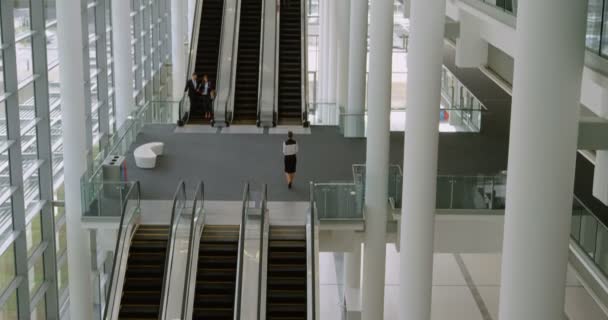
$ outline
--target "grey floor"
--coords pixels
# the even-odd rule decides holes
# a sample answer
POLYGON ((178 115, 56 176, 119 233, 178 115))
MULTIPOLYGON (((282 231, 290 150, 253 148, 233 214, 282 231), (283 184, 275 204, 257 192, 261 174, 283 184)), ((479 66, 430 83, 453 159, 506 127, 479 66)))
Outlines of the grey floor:
MULTIPOLYGON (((312 127, 312 134, 296 136, 300 146, 297 177, 294 189, 288 190, 284 182, 281 149, 283 136, 264 134, 228 134, 174 133, 175 127, 171 125, 153 125, 145 127, 132 148, 151 141, 165 141, 165 155, 159 158, 157 168, 149 171, 135 168, 131 151, 127 159, 129 179, 141 181, 143 199, 171 199, 179 180, 186 180, 191 185, 202 179, 206 184, 205 195, 208 200, 241 200, 243 183, 248 180, 255 184, 268 183, 270 201, 305 201, 309 199, 308 182, 352 181, 351 165, 365 162, 365 139, 345 139, 339 133, 337 127, 312 127)), ((477 69, 459 69, 454 66, 454 49, 445 46, 444 64, 489 108, 483 116, 482 133, 440 133, 438 173, 459 175, 494 174, 506 169, 507 159, 510 110, 510 97, 477 69)), ((403 165, 403 133, 391 133, 390 163, 403 165)))

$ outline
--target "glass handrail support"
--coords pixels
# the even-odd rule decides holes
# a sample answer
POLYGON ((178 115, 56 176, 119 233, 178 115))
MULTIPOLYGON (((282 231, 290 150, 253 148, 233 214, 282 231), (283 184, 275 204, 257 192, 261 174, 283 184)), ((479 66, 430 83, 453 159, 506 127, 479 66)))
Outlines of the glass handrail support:
POLYGON ((216 98, 213 102, 213 124, 218 125, 223 124, 227 125, 232 121, 234 88, 235 84, 237 59, 240 18, 240 1, 236 0, 225 0, 221 29, 219 53, 218 70, 216 82, 216 98))
POLYGON ((192 280, 196 269, 193 265, 196 254, 199 251, 195 249, 200 238, 205 222, 206 216, 204 210, 204 183, 200 181, 194 194, 194 199, 192 207, 192 213, 190 222, 188 252, 185 277, 182 309, 181 314, 183 319, 192 319, 193 298, 194 298, 193 292, 196 282, 192 280))
POLYGON ((243 277, 243 265, 245 246, 245 237, 247 217, 247 213, 249 208, 250 194, 250 188, 249 183, 246 183, 244 189, 243 194, 243 198, 242 213, 239 233, 238 248, 235 288, 234 311, 234 319, 238 320, 241 319, 241 301, 242 297, 243 277))
MULTIPOLYGON (((192 22, 193 23, 189 49, 188 54, 188 58, 187 75, 190 75, 195 72, 196 64, 196 58, 198 50, 198 43, 202 13, 203 1, 201 0, 195 0, 195 11, 194 18, 192 22)), ((183 120, 185 124, 188 122, 190 114, 190 100, 186 97, 186 93, 180 98, 179 111, 179 119, 183 120)))
POLYGON ((310 206, 307 219, 306 230, 307 235, 306 239, 307 265, 307 320, 314 320, 319 319, 319 309, 318 266, 318 256, 319 252, 318 243, 318 223, 315 196, 315 185, 311 181, 310 186, 310 206))
POLYGON ((260 235, 259 260, 258 289, 258 320, 266 319, 267 291, 267 277, 268 251, 270 222, 269 215, 269 211, 267 205, 268 192, 267 191, 267 185, 263 186, 262 202, 261 206, 260 235))
POLYGON ((163 278, 163 282, 161 294, 161 301, 159 313, 161 319, 167 319, 167 314, 169 299, 169 295, 171 287, 171 276, 173 271, 173 257, 175 250, 177 234, 177 228, 182 215, 186 210, 187 202, 186 185, 184 181, 181 181, 178 185, 173 198, 172 212, 171 213, 169 233, 165 257, 164 273, 163 278))
POLYGON ((146 124, 165 124, 171 122, 169 110, 173 109, 174 105, 179 103, 179 101, 152 101, 137 107, 125 122, 113 135, 109 137, 105 146, 101 148, 97 154, 93 155, 93 161, 87 168, 81 179, 82 201, 83 213, 87 212, 92 203, 96 200, 101 191, 100 187, 106 183, 103 179, 103 161, 110 155, 126 155, 130 147, 135 141, 137 136, 146 124))
POLYGON ((106 297, 105 308, 103 312, 103 320, 111 320, 117 318, 120 304, 120 295, 117 291, 123 287, 119 282, 120 276, 126 266, 126 259, 125 255, 129 248, 131 239, 137 228, 140 212, 140 187, 139 182, 133 182, 125 196, 121 201, 122 203, 116 243, 113 257, 111 273, 109 277, 108 291, 106 297), (130 201, 135 201, 135 206, 129 206, 130 201))

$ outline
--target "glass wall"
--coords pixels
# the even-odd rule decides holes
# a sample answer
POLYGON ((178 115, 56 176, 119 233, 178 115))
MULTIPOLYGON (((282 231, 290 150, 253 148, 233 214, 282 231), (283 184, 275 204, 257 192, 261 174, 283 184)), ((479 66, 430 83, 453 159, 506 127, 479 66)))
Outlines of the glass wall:
MULTIPOLYGON (((0 296, 8 298, 0 302, 0 319, 59 319, 66 316, 69 305, 66 227, 63 184, 64 178, 60 80, 59 48, 57 37, 56 0, 1 0, 0 5, 0 296)), ((76 6, 80 4, 83 13, 81 17, 86 39, 83 49, 85 55, 86 102, 85 107, 89 164, 105 145, 116 129, 114 117, 115 112, 111 5, 113 0, 74 0, 76 6)), ((168 0, 133 0, 133 34, 137 77, 134 93, 140 103, 150 102, 160 80, 155 78, 170 57, 170 17, 168 0)))

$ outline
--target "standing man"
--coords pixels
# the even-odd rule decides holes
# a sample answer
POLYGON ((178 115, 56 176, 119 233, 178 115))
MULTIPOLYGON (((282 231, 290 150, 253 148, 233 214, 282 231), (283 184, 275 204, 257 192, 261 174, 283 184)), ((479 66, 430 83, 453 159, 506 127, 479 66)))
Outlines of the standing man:
POLYGON ((201 85, 201 89, 200 89, 203 99, 203 105, 204 115, 205 119, 211 119, 212 109, 213 87, 211 82, 208 78, 208 74, 204 74, 203 77, 203 81, 201 85))
POLYGON ((192 73, 191 80, 187 80, 184 92, 188 92, 188 96, 190 100, 191 108, 190 112, 191 112, 200 108, 199 103, 200 99, 200 92, 202 85, 198 78, 196 73, 192 73))

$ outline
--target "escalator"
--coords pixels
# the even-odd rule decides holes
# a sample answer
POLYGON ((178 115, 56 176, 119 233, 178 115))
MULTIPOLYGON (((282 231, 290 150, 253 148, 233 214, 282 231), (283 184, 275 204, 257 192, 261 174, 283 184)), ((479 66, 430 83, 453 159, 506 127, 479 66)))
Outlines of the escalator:
POLYGON ((238 51, 234 98, 234 121, 237 123, 255 123, 257 119, 258 99, 258 90, 260 50, 261 16, 262 12, 262 0, 241 0, 241 7, 239 32, 238 51))
POLYGON ((136 231, 130 246, 126 272, 119 314, 119 319, 158 319, 160 310, 165 269, 166 250, 169 238, 170 227, 162 225, 140 225, 136 231))
MULTIPOLYGON (((199 80, 202 81, 202 76, 206 73, 214 86, 217 80, 218 65, 222 25, 224 0, 204 0, 203 5, 197 45, 197 51, 195 67, 194 71, 199 75, 199 80)), ((202 104, 197 107, 191 107, 190 123, 199 123, 206 122, 202 109, 202 104)))
POLYGON ((307 252, 306 231, 306 227, 286 227, 270 226, 268 251, 267 298, 266 296, 267 305, 266 309, 267 319, 288 319, 292 320, 301 319, 307 319, 307 252))
POLYGON ((194 302, 193 319, 232 319, 234 315, 235 290, 237 271, 237 262, 239 239, 239 226, 230 226, 210 225, 204 227, 200 242, 194 302))
POLYGON ((280 8, 280 33, 278 85, 278 111, 279 123, 296 124, 301 123, 302 119, 302 72, 302 46, 301 37, 302 27, 301 0, 290 0, 289 5, 285 5, 280 8))

